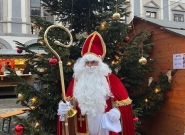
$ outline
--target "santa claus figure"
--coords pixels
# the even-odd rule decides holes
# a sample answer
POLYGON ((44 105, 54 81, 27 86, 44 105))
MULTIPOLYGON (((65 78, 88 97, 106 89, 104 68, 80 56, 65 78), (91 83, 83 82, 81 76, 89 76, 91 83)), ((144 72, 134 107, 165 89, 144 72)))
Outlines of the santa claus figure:
POLYGON ((74 77, 71 81, 67 90, 66 95, 66 102, 60 102, 58 108, 58 113, 61 122, 58 122, 57 129, 57 135, 62 135, 62 121, 64 121, 64 115, 66 115, 71 107, 72 106, 77 110, 77 114, 73 118, 74 122, 70 122, 69 128, 74 127, 74 131, 73 134, 80 135, 119 135, 117 134, 126 135, 135 135, 134 126, 133 116, 131 103, 132 101, 129 97, 126 89, 117 76, 113 74, 112 75, 110 67, 102 61, 105 55, 106 51, 106 47, 104 42, 100 34, 96 31, 89 35, 84 43, 81 53, 82 57, 78 59, 74 66, 74 77))

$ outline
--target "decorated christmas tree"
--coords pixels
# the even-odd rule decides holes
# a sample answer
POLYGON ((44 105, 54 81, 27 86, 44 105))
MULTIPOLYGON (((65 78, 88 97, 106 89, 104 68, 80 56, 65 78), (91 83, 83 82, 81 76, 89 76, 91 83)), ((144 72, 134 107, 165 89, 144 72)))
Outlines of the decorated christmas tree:
POLYGON ((17 75, 14 71, 11 71, 10 76, 18 81, 15 91, 18 95, 18 103, 19 103, 30 108, 28 116, 24 119, 17 117, 14 119, 19 123, 21 123, 24 128, 23 134, 28 135, 47 135, 56 133, 57 113, 58 104, 63 98, 63 89, 65 92, 65 86, 67 87, 73 75, 73 65, 80 56, 81 47, 87 36, 94 31, 98 31, 102 36, 106 44, 107 52, 103 62, 108 64, 112 70, 120 79, 127 89, 130 97, 133 101, 133 110, 134 114, 133 119, 136 123, 136 131, 137 129, 137 124, 143 121, 145 117, 152 114, 158 109, 165 98, 165 92, 170 89, 170 77, 174 74, 169 70, 168 75, 160 73, 158 80, 155 82, 149 73, 155 72, 155 67, 152 66, 158 58, 151 58, 152 51, 154 46, 151 42, 152 34, 144 30, 137 34, 133 37, 129 37, 129 33, 132 29, 132 25, 124 22, 129 13, 126 4, 124 0, 119 0, 115 1, 109 0, 104 1, 94 0, 42 0, 44 8, 53 15, 57 16, 56 21, 61 22, 62 25, 70 30, 71 36, 59 25, 54 25, 40 17, 32 16, 33 29, 39 31, 38 39, 38 43, 35 44, 44 50, 44 54, 36 53, 28 48, 29 47, 17 41, 16 41, 19 52, 26 51, 25 57, 30 65, 30 70, 35 81, 31 85, 17 75), (70 44, 73 37, 73 43, 71 47, 64 47, 56 44, 70 44), (49 26, 53 26, 49 30, 49 26), (62 65, 62 72, 60 63, 62 65))

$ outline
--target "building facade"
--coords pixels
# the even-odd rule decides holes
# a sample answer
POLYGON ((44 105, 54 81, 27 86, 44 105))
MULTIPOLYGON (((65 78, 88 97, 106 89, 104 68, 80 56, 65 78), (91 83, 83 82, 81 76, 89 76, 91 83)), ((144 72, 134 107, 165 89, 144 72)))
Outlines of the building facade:
POLYGON ((35 35, 31 25, 31 20, 30 16, 33 15, 38 15, 46 18, 47 20, 48 18, 50 19, 46 13, 45 13, 41 7, 40 0, 0 0, 0 52, 5 52, 1 50, 8 49, 11 51, 16 49, 16 45, 14 41, 15 40, 27 45, 38 42, 37 41, 37 35, 35 35))
MULTIPOLYGON (((24 44, 29 45, 37 42, 37 35, 35 35, 33 30, 31 26, 31 21, 30 16, 32 15, 36 15, 41 16, 54 22, 54 18, 49 16, 49 14, 43 10, 42 6, 41 8, 40 0, 0 0, 0 52, 2 52, 1 50, 7 49, 14 50, 16 49, 16 45, 14 42, 14 40, 18 41, 24 44)), ((127 19, 127 23, 131 22, 134 16, 150 18, 154 18, 164 20, 180 22, 184 22, 185 20, 185 0, 154 0, 130 0, 130 4, 128 6, 129 11, 131 11, 130 15, 127 19)))
POLYGON ((154 18, 162 20, 172 21, 181 22, 185 22, 185 0, 136 0, 132 3, 131 3, 134 8, 133 15, 134 13, 134 16, 150 18, 154 18))

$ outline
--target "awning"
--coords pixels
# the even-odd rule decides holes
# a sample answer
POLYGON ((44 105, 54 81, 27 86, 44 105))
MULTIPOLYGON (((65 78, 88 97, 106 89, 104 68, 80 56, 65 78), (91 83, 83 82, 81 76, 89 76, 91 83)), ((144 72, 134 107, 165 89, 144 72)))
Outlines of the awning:
MULTIPOLYGON (((24 51, 21 53, 17 53, 17 50, 11 49, 0 49, 0 57, 3 56, 23 56, 27 53, 24 51)), ((41 54, 45 54, 47 53, 43 50, 32 50, 33 52, 41 54)))

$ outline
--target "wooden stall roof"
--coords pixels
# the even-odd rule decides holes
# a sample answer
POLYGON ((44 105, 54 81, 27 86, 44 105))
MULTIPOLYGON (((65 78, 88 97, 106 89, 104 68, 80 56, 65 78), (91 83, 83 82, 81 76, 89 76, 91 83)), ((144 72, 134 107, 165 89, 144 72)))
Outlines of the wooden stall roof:
POLYGON ((180 22, 170 21, 157 19, 153 18, 149 18, 139 17, 135 16, 134 19, 135 20, 137 19, 145 21, 157 26, 161 29, 164 29, 165 30, 173 33, 176 34, 183 36, 185 36, 185 22, 180 22))

